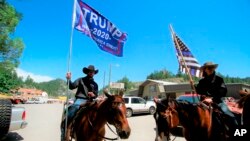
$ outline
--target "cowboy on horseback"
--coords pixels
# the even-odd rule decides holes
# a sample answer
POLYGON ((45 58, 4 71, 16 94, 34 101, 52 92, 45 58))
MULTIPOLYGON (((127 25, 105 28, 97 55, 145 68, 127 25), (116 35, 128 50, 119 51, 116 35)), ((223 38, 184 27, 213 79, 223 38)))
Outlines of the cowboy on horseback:
MULTIPOLYGON (((69 107, 68 111, 68 115, 66 115, 68 119, 68 126, 73 119, 75 115, 80 107, 80 105, 84 104, 88 101, 92 101, 94 99, 98 96, 98 85, 94 80, 93 76, 99 72, 97 71, 93 65, 89 65, 88 67, 84 67, 82 70, 85 75, 87 76, 76 79, 73 83, 71 80, 71 74, 69 71, 66 75, 66 78, 69 85, 69 89, 71 89, 72 90, 77 88, 77 90, 75 96, 75 100, 73 104, 69 107)), ((65 136, 65 134, 64 127, 61 127, 62 141, 65 136)))
POLYGON ((212 102, 219 106, 223 113, 230 117, 232 119, 236 126, 238 124, 233 113, 232 113, 224 102, 222 102, 221 98, 226 96, 227 90, 227 88, 224 82, 223 78, 217 75, 216 74, 215 70, 218 66, 218 64, 215 64, 211 62, 207 62, 200 68, 203 72, 203 77, 199 82, 196 87, 196 90, 198 94, 202 95, 202 99, 200 100, 203 100, 208 103, 210 103, 212 102))

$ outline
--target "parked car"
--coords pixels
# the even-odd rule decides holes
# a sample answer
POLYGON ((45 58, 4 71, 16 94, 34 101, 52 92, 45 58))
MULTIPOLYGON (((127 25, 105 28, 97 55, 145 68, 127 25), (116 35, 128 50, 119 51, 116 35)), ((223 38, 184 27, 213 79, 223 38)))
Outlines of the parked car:
POLYGON ((35 99, 35 103, 38 104, 43 104, 47 103, 48 99, 48 97, 47 97, 39 96, 41 97, 36 97, 35 99))
POLYGON ((27 104, 35 104, 35 99, 29 99, 24 103, 27 104))
POLYGON ((126 115, 127 117, 131 117, 134 114, 145 113, 154 114, 156 110, 156 106, 154 102, 152 101, 147 101, 140 97, 130 96, 125 96, 124 98, 125 104, 127 108, 127 112, 126 115))
POLYGON ((27 122, 25 121, 26 115, 25 108, 23 107, 19 107, 13 106, 10 100, 6 99, 0 99, 0 141, 7 133, 12 131, 21 129, 26 127, 27 126, 27 122))

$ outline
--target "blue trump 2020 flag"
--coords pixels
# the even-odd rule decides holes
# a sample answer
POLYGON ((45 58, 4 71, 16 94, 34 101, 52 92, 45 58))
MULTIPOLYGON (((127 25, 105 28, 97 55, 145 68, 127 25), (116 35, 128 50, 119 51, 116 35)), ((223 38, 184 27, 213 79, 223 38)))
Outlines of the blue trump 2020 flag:
POLYGON ((100 49, 107 52, 120 57, 123 56, 123 47, 127 37, 127 35, 119 30, 119 29, 107 19, 95 10, 80 0, 77 0, 75 7, 74 20, 75 18, 74 28, 92 38, 97 44, 100 49))

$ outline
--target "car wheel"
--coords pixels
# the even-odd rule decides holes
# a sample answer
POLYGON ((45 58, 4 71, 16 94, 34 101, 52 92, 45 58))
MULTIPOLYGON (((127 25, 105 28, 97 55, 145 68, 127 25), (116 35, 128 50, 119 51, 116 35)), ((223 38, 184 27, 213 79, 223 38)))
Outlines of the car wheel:
POLYGON ((150 107, 149 109, 149 113, 153 115, 155 113, 156 109, 155 107, 150 107))
POLYGON ((126 117, 131 117, 133 113, 132 109, 127 109, 126 112, 126 117))
POLYGON ((6 135, 8 133, 11 120, 11 112, 12 104, 10 100, 4 99, 0 99, 0 139, 6 135))

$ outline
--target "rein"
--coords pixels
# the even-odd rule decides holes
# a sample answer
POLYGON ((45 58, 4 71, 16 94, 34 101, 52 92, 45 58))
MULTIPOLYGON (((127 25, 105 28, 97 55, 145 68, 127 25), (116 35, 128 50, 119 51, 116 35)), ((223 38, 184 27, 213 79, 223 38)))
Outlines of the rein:
MULTIPOLYGON (((167 106, 163 103, 161 101, 156 104, 158 104, 164 107, 165 108, 169 107, 167 106)), ((176 141, 175 140, 177 136, 173 135, 173 134, 171 135, 175 137, 171 140, 171 139, 167 141, 176 141)), ((162 116, 160 113, 159 116, 162 116)), ((164 115, 163 118, 165 118, 164 115)))
MULTIPOLYGON (((96 131, 99 137, 109 140, 117 140, 120 138, 118 137, 114 138, 110 138, 100 135, 95 129, 92 123, 89 118, 89 115, 88 117, 88 121, 94 131, 96 131)), ((117 135, 111 128, 108 124, 107 125, 112 132, 117 135)))

